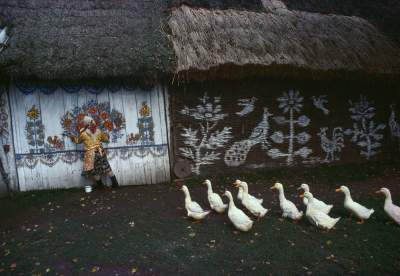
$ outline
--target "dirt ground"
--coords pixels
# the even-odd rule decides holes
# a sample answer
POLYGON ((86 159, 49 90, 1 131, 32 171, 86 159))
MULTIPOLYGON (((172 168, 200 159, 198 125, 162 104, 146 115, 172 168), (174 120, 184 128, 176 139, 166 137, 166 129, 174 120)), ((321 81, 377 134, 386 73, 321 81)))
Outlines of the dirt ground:
MULTIPOLYGON (((248 182, 251 194, 264 198, 264 207, 271 209, 264 219, 257 221, 250 232, 237 234, 226 215, 212 214, 201 223, 194 223, 185 216, 183 193, 176 184, 124 187, 117 190, 101 190, 86 195, 82 189, 22 193, 12 197, 0 199, 0 275, 83 275, 87 274, 108 275, 281 275, 321 275, 366 274, 393 275, 400 270, 400 226, 392 223, 383 211, 383 198, 373 192, 384 186, 391 190, 394 201, 400 204, 400 163, 374 163, 367 165, 346 165, 308 169, 291 169, 269 170, 227 177, 211 178, 215 191, 222 194, 226 188, 237 194, 231 184, 237 177, 248 182), (297 189, 300 183, 307 182, 315 196, 335 205, 330 215, 343 217, 334 230, 327 232, 314 228, 305 218, 297 224, 281 218, 277 193, 269 189, 276 180, 285 184, 286 197, 303 209, 297 189), (350 219, 343 207, 343 194, 333 192, 340 185, 350 186, 354 200, 375 209, 375 214, 364 225, 357 225, 355 219, 350 219)), ((186 181, 194 200, 207 208, 206 188, 198 178, 186 181)), ((237 207, 242 207, 236 199, 237 207)))

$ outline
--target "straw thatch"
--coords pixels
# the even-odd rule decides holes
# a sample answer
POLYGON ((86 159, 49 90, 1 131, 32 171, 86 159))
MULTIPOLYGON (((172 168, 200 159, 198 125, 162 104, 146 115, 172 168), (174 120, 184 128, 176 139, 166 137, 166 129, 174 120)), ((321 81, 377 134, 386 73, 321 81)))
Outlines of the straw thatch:
POLYGON ((155 0, 149 1, 139 0, 34 0, 0 0, 0 20, 5 20, 12 24, 12 35, 9 48, 0 55, 0 74, 15 78, 62 79, 73 79, 119 77, 156 78, 160 75, 171 71, 173 54, 169 43, 160 29, 162 18, 166 17, 167 4, 165 0, 155 0))
POLYGON ((192 7, 204 8, 211 9, 228 9, 230 8, 240 10, 256 11, 260 12, 264 10, 260 0, 164 0, 169 2, 169 7, 178 7, 182 5, 186 5, 192 7))
POLYGON ((232 68, 239 67, 245 67, 270 74, 288 72, 305 75, 344 74, 396 76, 400 74, 400 58, 399 49, 373 26, 361 18, 294 11, 289 11, 277 13, 263 13, 232 10, 214 11, 183 6, 173 11, 168 23, 171 30, 171 38, 176 56, 177 64, 176 72, 179 76, 204 77, 203 73, 208 72, 206 78, 211 78, 210 71, 216 76, 221 77, 224 72, 223 68, 230 68, 228 75, 232 75, 232 68))
POLYGON ((336 14, 352 16, 357 16, 365 19, 376 26, 390 38, 400 44, 400 0, 280 0, 291 10, 297 10, 327 14, 336 14))

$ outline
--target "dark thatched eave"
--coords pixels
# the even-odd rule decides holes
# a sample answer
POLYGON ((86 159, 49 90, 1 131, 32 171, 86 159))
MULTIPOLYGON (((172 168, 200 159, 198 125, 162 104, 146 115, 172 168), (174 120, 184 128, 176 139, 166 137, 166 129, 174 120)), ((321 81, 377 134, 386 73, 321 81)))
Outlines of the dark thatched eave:
POLYGON ((400 45, 400 0, 320 0, 280 0, 291 10, 296 10, 321 13, 324 14, 337 14, 351 16, 357 16, 365 19, 374 25, 389 37, 400 45))
POLYGON ((396 45, 365 20, 357 17, 329 15, 296 11, 283 11, 276 13, 253 12, 233 10, 209 10, 183 6, 173 11, 168 23, 171 31, 171 38, 176 56, 176 80, 185 81, 192 79, 228 78, 249 75, 281 76, 318 79, 323 78, 343 78, 347 79, 371 77, 382 78, 397 78, 400 74, 400 52, 396 45))
POLYGON ((167 6, 164 0, 134 0, 115 0, 111 1, 99 0, 0 0, 0 23, 12 24, 10 45, 0 56, 0 74, 9 78, 16 78, 50 80, 65 80, 117 78, 132 78, 154 80, 167 73, 173 71, 173 53, 169 42, 161 29, 167 6))

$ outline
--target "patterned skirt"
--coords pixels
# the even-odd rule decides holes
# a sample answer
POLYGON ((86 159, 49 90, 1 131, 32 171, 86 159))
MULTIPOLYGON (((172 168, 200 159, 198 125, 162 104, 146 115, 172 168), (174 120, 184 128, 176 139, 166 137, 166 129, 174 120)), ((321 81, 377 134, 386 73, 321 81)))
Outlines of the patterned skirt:
POLYGON ((93 169, 84 171, 82 173, 83 176, 102 176, 110 173, 112 170, 108 161, 107 158, 106 154, 102 155, 97 151, 95 153, 94 160, 94 164, 93 169))

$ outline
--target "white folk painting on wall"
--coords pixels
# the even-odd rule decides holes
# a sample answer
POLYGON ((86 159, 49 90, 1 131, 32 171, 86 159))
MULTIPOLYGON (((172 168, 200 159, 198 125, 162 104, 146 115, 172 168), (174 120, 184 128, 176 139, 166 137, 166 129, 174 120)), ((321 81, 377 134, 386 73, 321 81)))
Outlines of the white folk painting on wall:
POLYGON ((271 138, 275 143, 280 144, 284 143, 287 139, 288 143, 288 148, 287 152, 282 152, 277 148, 273 148, 268 151, 269 156, 275 159, 285 157, 287 165, 292 165, 294 161, 294 157, 298 156, 304 159, 308 157, 312 152, 312 150, 304 145, 309 141, 311 137, 308 133, 304 131, 296 134, 295 126, 303 127, 307 127, 311 121, 305 114, 295 118, 296 113, 300 113, 303 107, 303 102, 304 98, 300 95, 299 91, 292 90, 283 93, 283 96, 278 98, 279 107, 283 112, 284 114, 288 114, 288 117, 282 116, 277 116, 272 119, 279 125, 289 125, 289 133, 286 135, 279 131, 274 132, 271 138), (303 145, 299 150, 295 150, 295 145, 296 141, 299 145, 303 145))
POLYGON ((388 124, 390 129, 391 134, 393 138, 397 138, 398 139, 399 147, 400 149, 400 124, 397 120, 396 114, 395 111, 395 106, 393 103, 391 106, 390 104, 391 112, 389 118, 388 124))
POLYGON ((313 104, 316 108, 321 110, 324 114, 325 115, 329 115, 330 111, 324 106, 327 104, 328 104, 328 100, 325 98, 328 96, 324 95, 323 95, 316 97, 317 96, 312 96, 311 98, 313 102, 313 104))
POLYGON ((353 128, 345 131, 345 135, 352 135, 351 140, 352 142, 357 144, 361 148, 360 153, 363 156, 368 160, 379 152, 378 150, 382 145, 380 141, 383 139, 383 134, 379 133, 385 128, 385 123, 377 124, 372 120, 375 115, 375 107, 371 106, 366 97, 360 94, 360 100, 356 102, 349 101, 350 105, 349 110, 351 114, 350 116, 353 121, 353 128))
POLYGON ((232 167, 236 167, 241 165, 245 163, 248 154, 252 147, 260 143, 263 150, 267 150, 269 146, 268 138, 269 128, 270 130, 269 118, 274 114, 268 113, 268 108, 264 108, 262 119, 254 129, 248 138, 234 143, 226 152, 224 159, 226 165, 232 167))
POLYGON ((237 104, 242 107, 242 110, 238 112, 235 114, 241 117, 242 117, 254 111, 255 107, 255 102, 257 101, 257 97, 253 97, 251 98, 238 99, 238 103, 237 104))
POLYGON ((331 138, 328 138, 328 133, 327 135, 328 128, 326 127, 322 127, 317 135, 320 137, 321 147, 321 149, 326 153, 325 158, 320 162, 324 163, 328 163, 339 160, 341 159, 334 153, 338 153, 341 152, 341 151, 344 146, 344 135, 342 127, 337 127, 333 128, 331 135, 331 138))
POLYGON ((190 108, 186 106, 179 112, 182 114, 194 118, 198 124, 198 128, 182 128, 183 131, 181 135, 184 139, 183 142, 186 146, 179 149, 181 155, 192 161, 192 172, 196 174, 200 174, 200 167, 204 165, 209 165, 220 159, 220 153, 215 150, 222 148, 232 139, 231 132, 231 127, 224 126, 222 129, 217 129, 218 124, 228 115, 222 112, 221 99, 220 97, 210 97, 205 93, 200 99, 199 97, 200 104, 194 108, 190 108))

